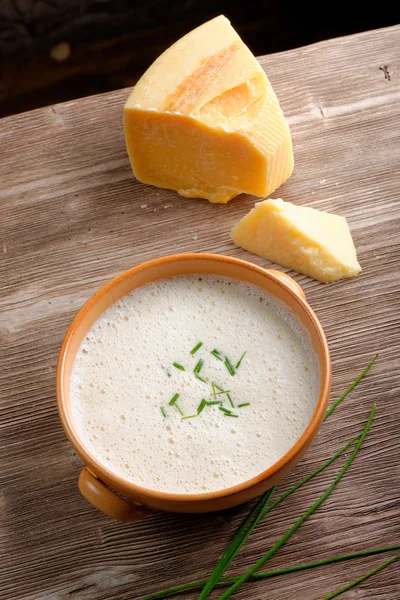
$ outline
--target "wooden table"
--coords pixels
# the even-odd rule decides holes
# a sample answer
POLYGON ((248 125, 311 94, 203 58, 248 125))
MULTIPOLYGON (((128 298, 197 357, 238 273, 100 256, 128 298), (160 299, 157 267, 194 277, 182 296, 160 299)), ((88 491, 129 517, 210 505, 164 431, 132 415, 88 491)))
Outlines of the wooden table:
MULTIPOLYGON (((64 435, 57 417, 54 384, 57 355, 65 330, 78 309, 99 286, 128 267, 163 254, 202 251, 230 254, 270 267, 269 262, 236 248, 229 238, 230 227, 253 206, 255 198, 242 196, 225 206, 181 198, 175 193, 141 185, 132 176, 123 140, 122 109, 128 89, 14 116, 0 121, 1 225, 2 230, 1 293, 0 542, 0 599, 15 600, 131 600, 165 587, 201 578, 210 571, 251 506, 247 505, 219 514, 196 516, 156 514, 130 526, 110 521, 79 496, 77 478, 81 466, 64 435)), ((358 278, 326 286, 294 273, 325 328, 330 344, 334 372, 332 398, 339 395, 378 351, 379 357, 372 371, 323 427, 315 445, 282 489, 311 471, 362 428, 374 400, 378 406, 373 427, 359 456, 328 501, 310 518, 267 566, 273 568, 400 542, 400 441, 400 326, 400 26, 326 42, 260 59, 274 86, 292 130, 296 165, 293 177, 278 191, 284 199, 347 216, 363 270, 358 278)), ((384 561, 386 554, 249 584, 236 595, 237 599, 317 600, 384 561)), ((238 573, 254 562, 326 488, 339 468, 337 463, 291 497, 257 528, 229 572, 238 573)), ((400 561, 342 597, 393 600, 400 597, 400 561)))

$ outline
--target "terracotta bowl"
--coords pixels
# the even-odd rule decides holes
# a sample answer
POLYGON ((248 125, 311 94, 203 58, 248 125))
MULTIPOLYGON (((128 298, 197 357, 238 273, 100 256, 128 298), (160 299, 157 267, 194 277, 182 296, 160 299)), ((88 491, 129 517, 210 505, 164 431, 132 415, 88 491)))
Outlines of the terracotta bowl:
POLYGON ((57 401, 60 418, 68 439, 85 465, 79 477, 79 488, 83 496, 98 509, 113 518, 125 521, 133 521, 154 510, 161 510, 186 513, 196 513, 220 510, 240 504, 260 495, 287 475, 303 456, 316 435, 325 413, 329 397, 331 381, 331 363, 326 337, 316 316, 306 301, 304 293, 298 284, 287 275, 277 271, 267 270, 238 259, 220 255, 206 254, 181 254, 156 259, 137 266, 121 274, 105 285, 89 299, 74 319, 67 332, 62 345, 57 366, 57 401), (94 322, 107 308, 129 292, 152 281, 186 274, 210 274, 236 278, 258 286, 281 300, 296 314, 310 334, 314 348, 319 358, 320 372, 320 391, 317 406, 310 422, 303 434, 285 455, 272 466, 255 477, 233 487, 208 493, 190 494, 178 494, 155 491, 131 483, 99 463, 83 444, 72 422, 70 402, 70 377, 76 354, 82 341, 94 322))

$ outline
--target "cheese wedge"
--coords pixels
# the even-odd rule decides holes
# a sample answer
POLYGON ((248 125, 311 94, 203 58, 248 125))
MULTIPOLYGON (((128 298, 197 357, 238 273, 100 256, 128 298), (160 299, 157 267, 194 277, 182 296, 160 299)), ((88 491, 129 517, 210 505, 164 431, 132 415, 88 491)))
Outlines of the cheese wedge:
POLYGON ((241 192, 262 196, 270 194, 290 176, 293 168, 293 156, 290 132, 275 94, 262 68, 224 16, 219 16, 187 34, 162 54, 144 74, 134 88, 125 105, 124 112, 124 128, 127 147, 134 174, 142 182, 160 187, 172 189, 187 197, 205 198, 216 203, 225 203, 241 192))
POLYGON ((298 206, 280 199, 269 199, 259 203, 232 229, 231 236, 235 243, 243 248, 270 260, 323 282, 330 282, 355 276, 361 271, 352 238, 345 218, 307 207, 298 206))

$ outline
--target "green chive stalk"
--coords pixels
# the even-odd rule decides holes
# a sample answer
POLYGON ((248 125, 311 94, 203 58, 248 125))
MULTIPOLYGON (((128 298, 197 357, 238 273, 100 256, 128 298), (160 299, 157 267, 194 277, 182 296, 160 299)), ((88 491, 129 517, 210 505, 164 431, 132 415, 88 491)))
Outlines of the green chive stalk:
POLYGON ((229 392, 226 392, 226 395, 232 407, 234 407, 234 404, 230 395, 229 392))
POLYGON ((226 356, 225 359, 224 363, 228 371, 231 376, 234 376, 236 372, 234 367, 231 362, 226 356))
POLYGON ((321 600, 330 600, 340 595, 346 591, 354 587, 365 580, 391 564, 400 558, 400 553, 370 571, 357 579, 325 597, 321 600))
POLYGON ((194 368, 194 373, 197 374, 199 373, 203 366, 204 362, 202 359, 200 359, 194 368))
POLYGON ((198 373, 194 373, 195 377, 199 380, 204 383, 207 383, 207 381, 201 377, 198 373))
MULTIPOLYGON (((260 573, 255 573, 251 576, 250 581, 256 581, 269 578, 305 570, 349 560, 356 558, 371 556, 392 551, 396 551, 400 549, 400 545, 393 545, 393 546, 374 548, 324 559, 308 563, 260 573)), ((140 600, 156 600, 168 597, 179 593, 201 588, 208 582, 204 581, 197 581, 154 593, 144 597, 140 600)), ((238 580, 240 576, 231 576, 233 577, 222 578, 217 584, 217 586, 225 586, 238 580)), ((400 557, 400 555, 398 555, 389 560, 389 563, 400 557)))
POLYGON ((365 376, 371 368, 375 362, 378 355, 375 355, 368 365, 347 389, 332 405, 326 412, 324 418, 324 422, 330 415, 344 399, 358 384, 365 376))
POLYGON ((180 370, 185 371, 185 368, 180 364, 176 362, 175 363, 174 361, 173 366, 176 368, 180 370))
POLYGON ((190 354, 194 355, 200 348, 203 344, 203 342, 199 342, 190 352, 190 354))
POLYGON ((244 522, 235 535, 232 541, 227 548, 215 568, 200 595, 199 600, 208 596, 228 566, 232 561, 242 546, 249 535, 248 531, 251 526, 253 521, 260 515, 267 505, 274 491, 275 487, 273 487, 264 494, 257 503, 251 513, 244 522))
POLYGON ((206 400, 204 399, 202 399, 197 409, 197 415, 200 415, 201 413, 207 405, 208 404, 206 400))
POLYGON ((246 353, 246 350, 242 355, 239 360, 236 364, 235 367, 236 371, 239 368, 242 361, 246 353))

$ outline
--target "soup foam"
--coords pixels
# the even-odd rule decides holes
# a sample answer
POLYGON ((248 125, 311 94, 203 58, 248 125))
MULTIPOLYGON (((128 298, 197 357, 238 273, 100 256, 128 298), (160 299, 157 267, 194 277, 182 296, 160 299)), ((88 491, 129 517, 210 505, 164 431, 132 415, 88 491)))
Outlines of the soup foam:
POLYGON ((189 275, 154 282, 132 292, 107 309, 93 325, 80 346, 72 370, 70 392, 73 422, 85 447, 98 461, 121 477, 146 488, 173 493, 203 493, 224 489, 241 483, 261 473, 284 455, 300 437, 310 421, 316 407, 319 391, 319 365, 309 335, 295 315, 281 302, 258 287, 225 277, 189 275), (234 376, 230 374, 225 356, 234 367, 245 352, 234 376), (202 399, 224 403, 207 405, 196 415, 202 399), (193 371, 201 359, 203 363, 197 379, 193 371), (191 355, 191 350, 200 342, 202 346, 191 355), (182 421, 183 416, 198 415, 182 421), (223 360, 212 354, 215 349, 223 360), (178 395, 174 405, 170 403, 178 395))

